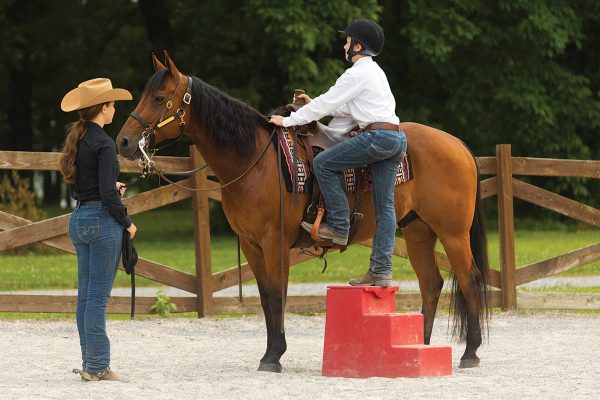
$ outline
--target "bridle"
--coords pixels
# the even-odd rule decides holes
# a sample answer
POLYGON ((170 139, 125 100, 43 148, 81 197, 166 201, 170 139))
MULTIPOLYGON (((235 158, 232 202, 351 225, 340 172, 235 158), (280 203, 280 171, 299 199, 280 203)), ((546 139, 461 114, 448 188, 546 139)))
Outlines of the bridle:
POLYGON ((184 119, 186 106, 191 103, 192 76, 188 76, 188 83, 179 108, 169 117, 164 119, 165 114, 172 108, 172 100, 175 95, 184 75, 181 75, 176 86, 159 117, 153 119, 153 122, 149 123, 142 117, 134 111, 130 113, 130 116, 140 123, 144 129, 142 132, 142 137, 137 144, 142 156, 138 162, 142 169, 141 178, 148 178, 154 170, 162 179, 169 183, 189 191, 209 191, 218 190, 228 186, 236 182, 246 176, 259 161, 266 152, 272 142, 277 129, 274 127, 269 139, 261 152, 255 161, 241 175, 225 184, 212 188, 191 188, 183 186, 174 181, 170 180, 166 175, 190 175, 208 167, 208 164, 203 164, 196 168, 188 171, 166 171, 158 168, 152 159, 157 151, 161 150, 177 142, 185 133, 186 123, 184 119), (174 121, 178 117, 180 120, 179 124, 180 132, 176 138, 170 138, 171 142, 158 148, 154 146, 156 135, 159 129, 174 121))
MULTIPOLYGON (((185 133, 186 123, 184 119, 185 113, 185 108, 191 103, 192 77, 188 75, 188 84, 179 107, 174 114, 165 119, 165 114, 173 107, 173 99, 183 78, 181 74, 176 86, 159 116, 153 119, 150 123, 134 111, 130 113, 130 116, 140 123, 144 129, 142 132, 142 137, 137 144, 142 156, 139 161, 142 172, 141 176, 144 178, 150 175, 152 169, 156 169, 155 163, 152 159, 155 153, 177 142, 185 133), (156 135, 159 129, 174 121, 178 117, 179 121, 180 134, 175 138, 169 138, 171 141, 160 147, 155 147, 156 135)), ((183 171, 169 174, 179 174, 186 175, 195 172, 200 169, 189 171, 183 171)), ((207 167, 203 165, 201 169, 207 167)))

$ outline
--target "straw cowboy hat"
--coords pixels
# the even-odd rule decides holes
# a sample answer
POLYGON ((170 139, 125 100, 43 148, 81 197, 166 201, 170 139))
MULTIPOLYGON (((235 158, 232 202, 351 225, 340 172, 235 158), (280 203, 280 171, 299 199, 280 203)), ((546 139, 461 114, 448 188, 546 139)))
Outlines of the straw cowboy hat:
POLYGON ((77 110, 112 101, 123 100, 132 100, 132 96, 130 92, 124 89, 118 88, 113 88, 110 79, 104 78, 96 78, 81 83, 74 89, 68 92, 63 98, 61 104, 61 109, 66 112, 77 110))

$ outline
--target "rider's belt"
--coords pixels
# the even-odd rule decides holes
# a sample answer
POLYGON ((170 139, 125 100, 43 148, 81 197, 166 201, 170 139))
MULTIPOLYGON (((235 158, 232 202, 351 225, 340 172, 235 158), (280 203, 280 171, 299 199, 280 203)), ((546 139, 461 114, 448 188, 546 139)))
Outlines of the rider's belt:
POLYGON ((363 128, 363 131, 374 130, 388 130, 399 131, 400 129, 399 125, 385 122, 375 122, 370 124, 363 128))

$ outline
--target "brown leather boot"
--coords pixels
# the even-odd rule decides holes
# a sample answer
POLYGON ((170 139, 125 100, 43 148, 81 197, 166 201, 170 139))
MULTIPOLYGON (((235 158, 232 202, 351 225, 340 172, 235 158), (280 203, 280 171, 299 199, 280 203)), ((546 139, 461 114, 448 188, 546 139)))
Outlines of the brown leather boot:
POLYGON ((387 287, 392 286, 392 281, 391 277, 389 278, 383 278, 372 275, 370 271, 361 277, 352 279, 348 282, 352 286, 376 286, 387 287))
MULTIPOLYGON (((321 224, 318 230, 318 234, 319 238, 324 239, 329 239, 333 241, 333 243, 341 245, 347 245, 348 240, 348 236, 342 236, 335 233, 325 224, 321 224)), ((313 224, 303 221, 301 224, 302 228, 311 233, 313 226, 313 224)))
POLYGON ((90 381, 99 381, 103 380, 112 381, 127 382, 131 382, 125 378, 121 375, 113 371, 109 367, 103 371, 95 373, 91 373, 84 371, 80 370, 78 371, 81 376, 83 380, 90 381))

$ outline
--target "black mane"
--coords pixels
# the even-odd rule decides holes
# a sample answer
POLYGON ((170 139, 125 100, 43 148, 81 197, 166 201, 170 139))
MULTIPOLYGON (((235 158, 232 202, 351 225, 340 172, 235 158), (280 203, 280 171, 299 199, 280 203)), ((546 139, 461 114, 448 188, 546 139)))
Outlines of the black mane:
MULTIPOLYGON (((216 146, 226 149, 232 149, 240 156, 245 157, 254 153, 256 141, 256 127, 261 126, 268 129, 271 127, 264 115, 241 101, 233 98, 216 88, 204 82, 198 78, 192 75, 192 117, 195 123, 199 123, 216 146)), ((168 69, 161 69, 152 76, 146 85, 145 91, 151 93, 161 88, 164 80, 168 73, 168 69)))

